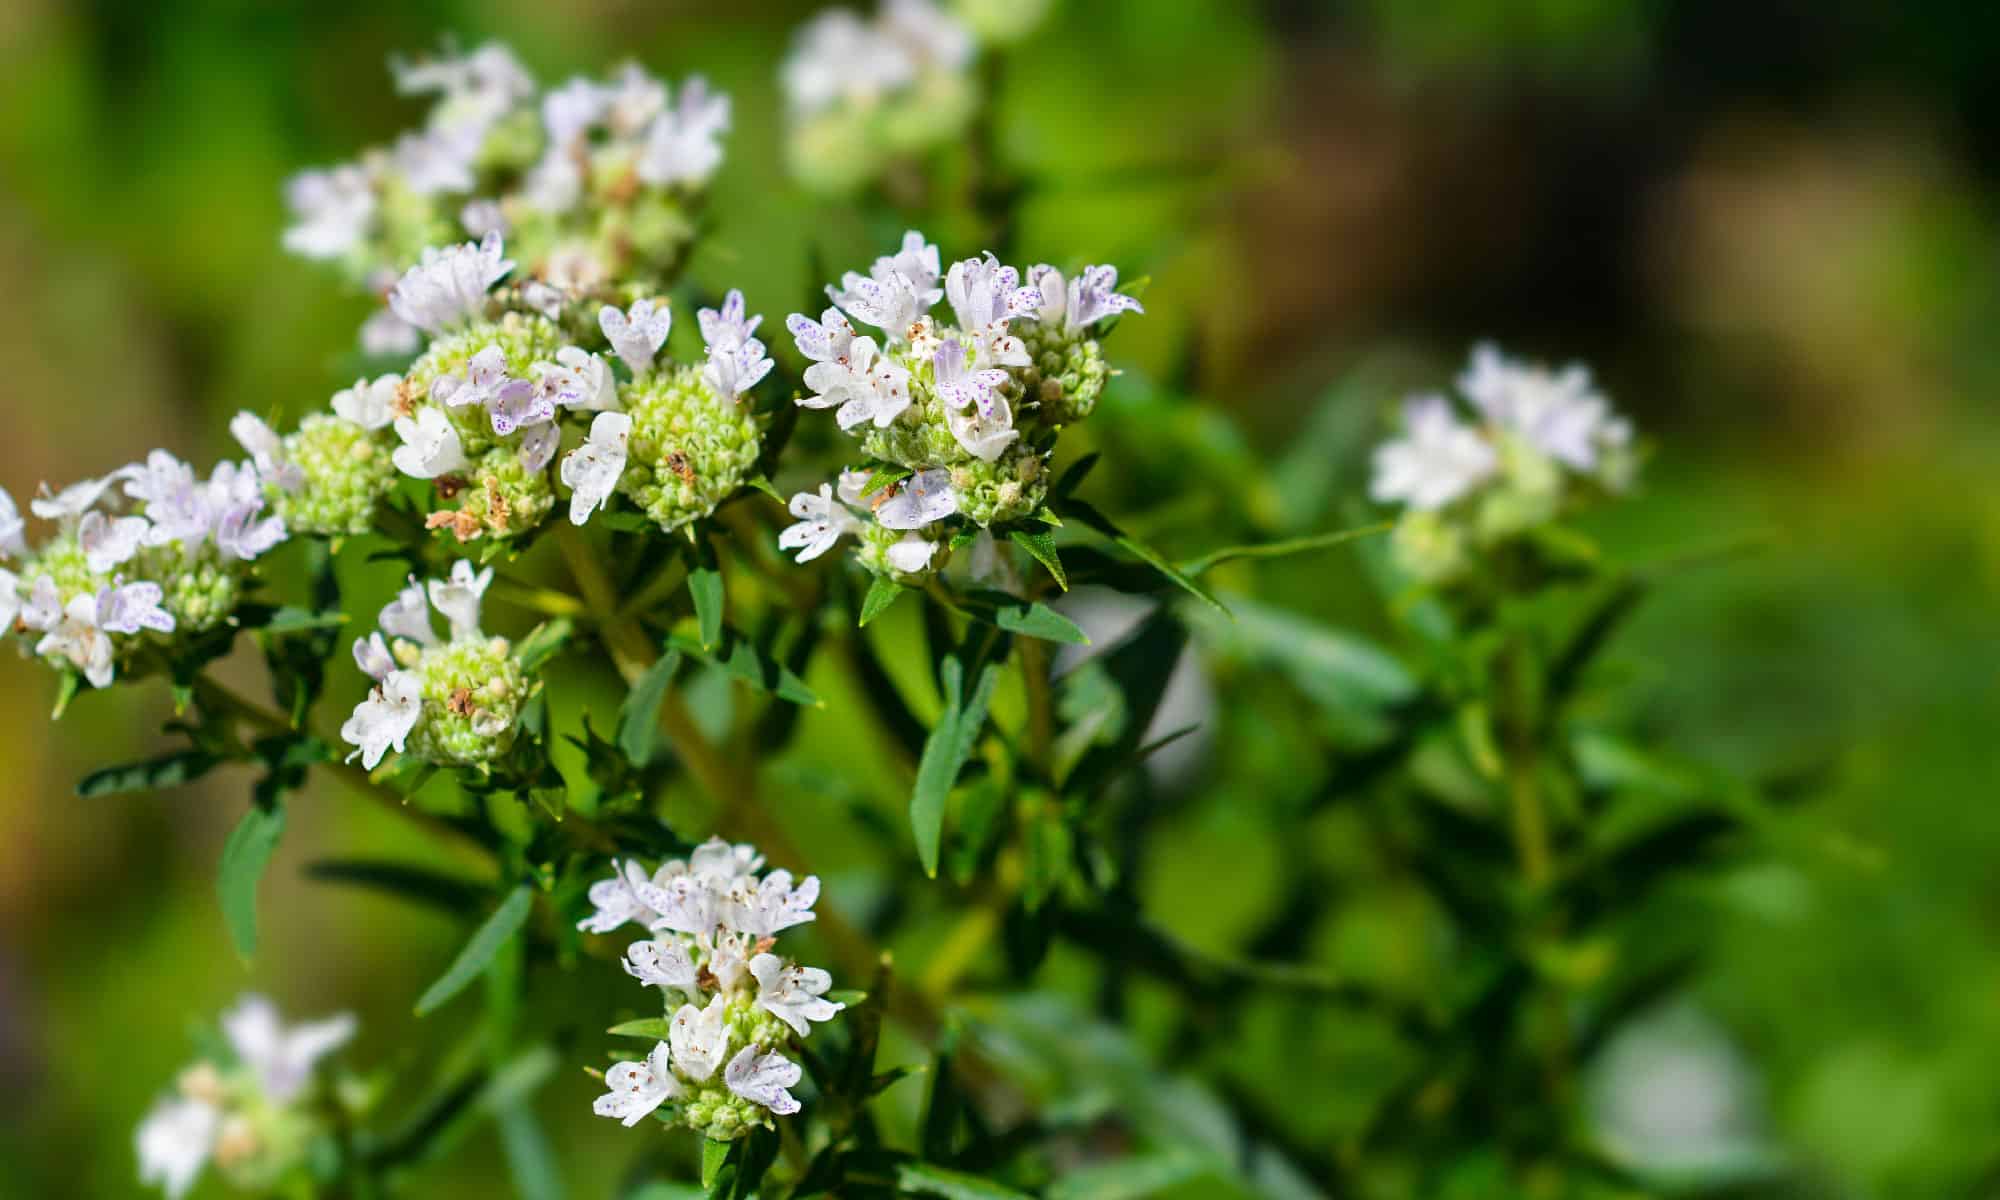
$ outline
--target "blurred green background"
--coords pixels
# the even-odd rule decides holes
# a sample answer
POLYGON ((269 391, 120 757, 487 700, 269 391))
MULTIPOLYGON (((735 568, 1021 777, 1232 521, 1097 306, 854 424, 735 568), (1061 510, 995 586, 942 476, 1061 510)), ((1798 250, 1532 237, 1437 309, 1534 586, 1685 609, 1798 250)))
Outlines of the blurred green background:
MULTIPOLYGON (((1617 645, 1631 718, 1678 751, 1750 774, 1819 769, 1793 820, 1850 838, 1864 853, 1767 861, 1680 887, 1655 919, 1699 930, 1712 955, 1683 998, 1747 1073, 1746 1118, 1827 1197, 2000 1195, 2000 752, 2000 405, 2000 276, 1994 212, 2000 164, 2000 7, 1973 3, 1513 2, 1072 0, 1009 61, 998 128, 1003 159, 1035 177, 1015 238, 1022 261, 1111 261, 1152 280, 1147 313, 1114 341, 1127 421, 1172 419, 1156 461, 1122 465, 1135 508, 1188 497, 1197 517, 1151 531, 1180 550, 1344 523, 1383 417, 1406 387, 1444 383, 1476 336, 1543 358, 1584 358, 1657 445, 1639 492, 1602 521, 1612 546, 1641 555, 1766 533, 1758 553, 1685 574, 1648 607, 1617 645), (1251 478, 1209 467, 1242 445, 1281 465, 1251 478), (1151 381, 1171 380, 1199 401, 1159 400, 1151 381)), ((886 246, 880 222, 801 194, 782 175, 774 72, 806 3, 125 3, 13 0, 0 7, 0 343, 11 432, 0 443, 0 481, 16 498, 168 448, 203 464, 225 453, 229 413, 310 411, 342 383, 366 300, 278 250, 285 176, 389 139, 419 113, 388 85, 388 54, 500 36, 549 82, 631 57, 673 80, 700 70, 733 95, 737 119, 694 278, 742 288, 771 321, 808 302, 820 267, 858 265, 886 246)), ((5 725, 0 851, 0 1194, 132 1195, 132 1127, 190 1053, 185 1031, 252 987, 303 1017, 351 1007, 364 1018, 354 1062, 420 1061, 408 1002, 452 954, 463 928, 438 915, 302 880, 301 865, 332 854, 436 854, 325 784, 300 803, 262 894, 266 949, 251 969, 231 954, 213 895, 214 864, 248 786, 227 773, 158 797, 74 798, 83 771, 143 752, 167 710, 161 687, 86 697, 51 731, 52 675, 10 655, 0 666, 5 725)), ((1289 801, 1259 780, 1287 776, 1306 792, 1327 764, 1294 760, 1282 729, 1223 714, 1151 847, 1144 892, 1153 915, 1201 945, 1229 950, 1263 924, 1289 801)), ((1342 858, 1341 814, 1318 811, 1299 842, 1342 886, 1302 943, 1324 961, 1424 988, 1427 956, 1395 872, 1342 858)), ((1295 1146, 1326 1154, 1382 1080, 1329 1014, 1281 1052, 1305 1080, 1267 1121, 1295 1146)), ((590 1081, 565 1070, 540 1098, 575 1196, 605 1195, 632 1148, 627 1131, 589 1116, 590 1081)), ((1261 573, 1265 602, 1334 624, 1379 625, 1352 559, 1333 554, 1261 573)), ((425 1174, 427 1195, 507 1188, 489 1133, 425 1174)), ((839 704, 814 714, 783 778, 849 771, 839 704)), ((856 845, 850 812, 803 786, 779 808, 829 846, 856 845)), ((570 977, 548 1003, 611 1011, 626 980, 602 967, 570 977)), ((1215 656, 1215 689, 1282 700, 1248 665, 1215 656)), ((866 896, 875 859, 834 851, 829 887, 866 896)), ((1177 1063, 1231 1089, 1261 1067, 1221 1060, 1177 1063)), ((859 807, 895 823, 899 792, 858 778, 859 807)), ((918 922, 899 944, 914 962, 935 933, 918 922)), ((1107 400, 1106 443, 1118 442, 1121 405, 1107 400)))

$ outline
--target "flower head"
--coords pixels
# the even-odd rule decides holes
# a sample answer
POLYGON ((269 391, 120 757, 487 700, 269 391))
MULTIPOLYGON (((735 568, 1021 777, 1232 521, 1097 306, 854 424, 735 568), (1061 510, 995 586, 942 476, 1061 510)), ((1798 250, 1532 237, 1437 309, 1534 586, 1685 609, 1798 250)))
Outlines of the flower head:
POLYGON ((503 257, 502 238, 491 232, 477 244, 467 243, 442 249, 426 249, 419 264, 409 269, 389 292, 389 307, 401 320, 435 335, 482 312, 488 290, 514 268, 515 263, 503 257))
POLYGON ((1379 502, 1403 502, 1420 511, 1443 507, 1478 486, 1497 470, 1497 454, 1478 431, 1458 420, 1445 396, 1430 394, 1413 398, 1405 405, 1405 437, 1382 444, 1375 452, 1370 496, 1379 502))

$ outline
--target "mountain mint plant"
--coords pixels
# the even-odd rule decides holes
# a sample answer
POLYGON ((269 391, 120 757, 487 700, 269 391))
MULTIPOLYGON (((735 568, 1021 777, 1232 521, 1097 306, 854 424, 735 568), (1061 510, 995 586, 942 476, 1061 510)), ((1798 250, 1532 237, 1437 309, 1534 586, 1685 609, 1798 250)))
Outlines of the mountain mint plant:
POLYGON ((919 231, 808 301, 694 280, 764 248, 700 242, 731 104, 696 77, 672 87, 635 66, 545 90, 498 44, 394 67, 399 90, 435 98, 422 127, 352 162, 294 179, 284 245, 383 295, 362 336, 369 369, 228 424, 245 456, 202 473, 167 451, 18 506, 0 491, 0 631, 62 673, 61 693, 161 679, 175 709, 164 754, 87 776, 84 795, 166 789, 234 764, 256 778, 217 875, 223 925, 246 961, 259 951, 256 892, 299 791, 317 776, 408 826, 451 861, 315 859, 310 872, 462 918, 462 946, 415 1001, 407 1080, 321 1086, 314 1065, 353 1031, 346 1019, 289 1029, 254 998, 139 1129, 140 1177, 178 1197, 208 1165, 238 1189, 294 1197, 384 1196, 489 1120, 524 1195, 556 1194, 565 1150, 537 1114, 581 1108, 596 1085, 554 1068, 608 1032, 639 1044, 602 1073, 597 1115, 684 1131, 634 1149, 620 1194, 700 1176, 708 1197, 1204 1195, 1613 1195, 1646 1190, 1578 1107, 1574 1071, 1679 968, 1654 956, 1673 936, 1620 940, 1688 845, 1721 860, 1777 825, 1755 790, 1641 744, 1593 663, 1653 581, 1567 523, 1625 490, 1637 466, 1632 430, 1580 366, 1548 371, 1479 347, 1454 396, 1416 396, 1373 459, 1372 499, 1400 509, 1390 526, 1319 531, 1336 454, 1315 443, 1274 471, 1214 412, 1185 438, 1194 370, 1162 387, 1117 377, 1104 340, 1141 303, 1113 265, 1052 266, 1016 252, 1015 198, 970 146, 993 132, 991 46, 1024 37, 1047 5, 886 0, 872 19, 833 9, 806 26, 783 69, 791 162, 814 185, 848 188, 915 170, 928 148, 968 143, 966 193, 882 187, 812 231, 814 253, 848 254, 834 228, 982 230, 998 250, 950 260, 919 231), (1382 642, 1261 599, 1281 560, 1355 542, 1356 562, 1322 558, 1292 591, 1340 577, 1380 589, 1382 642), (1270 911, 1187 932, 1149 907, 1217 862, 1249 870, 1270 911), (1162 867, 1147 846, 1165 820, 1217 831, 1215 858, 1162 867), (1123 500, 1174 554, 1106 515, 1123 500), (1382 929, 1411 947, 1412 964, 1376 962, 1382 929), (1254 540, 1210 547, 1189 514, 1254 540), (812 564, 848 538, 861 571, 812 564), (252 642, 269 699, 228 682, 256 669, 252 642), (790 312, 772 354, 762 312, 790 312), (1227 1064, 1227 1100, 1197 1076, 1227 1064), (1245 498, 1282 480, 1286 506, 1245 498))

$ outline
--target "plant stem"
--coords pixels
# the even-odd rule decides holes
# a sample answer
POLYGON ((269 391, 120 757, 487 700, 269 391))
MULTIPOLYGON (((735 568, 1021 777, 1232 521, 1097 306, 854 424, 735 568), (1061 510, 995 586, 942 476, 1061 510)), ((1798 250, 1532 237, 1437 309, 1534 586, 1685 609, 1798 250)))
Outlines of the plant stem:
MULTIPOLYGON (((477 848, 482 864, 491 856, 488 849, 460 829, 377 784, 366 770, 344 760, 331 759, 320 765, 352 789, 361 793, 385 809, 431 833, 444 837, 451 846, 477 848)), ((197 698, 206 706, 233 716, 268 734, 291 734, 300 732, 286 717, 247 698, 209 675, 201 675, 196 682, 197 698)))

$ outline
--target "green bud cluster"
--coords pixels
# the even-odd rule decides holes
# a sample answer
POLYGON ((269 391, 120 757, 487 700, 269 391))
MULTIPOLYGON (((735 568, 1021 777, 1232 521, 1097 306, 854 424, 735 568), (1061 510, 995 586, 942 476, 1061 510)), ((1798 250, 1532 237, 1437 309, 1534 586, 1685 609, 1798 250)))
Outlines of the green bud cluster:
POLYGON ((1088 417, 1095 407, 1110 373, 1098 341, 1083 331, 1067 331, 1035 323, 1023 337, 1033 364, 1019 372, 1024 406, 1034 404, 1028 412, 1047 426, 1066 426, 1088 417))
POLYGON ((375 528, 376 508, 394 486, 398 475, 392 461, 392 439, 386 431, 372 432, 330 414, 318 413, 304 417, 298 430, 286 436, 284 444, 287 461, 301 471, 305 480, 295 491, 266 485, 266 497, 291 532, 326 536, 359 535, 375 528))
POLYGON ((921 156, 960 138, 978 106, 978 95, 973 80, 958 72, 932 71, 920 76, 913 86, 891 96, 864 103, 846 103, 800 119, 789 129, 786 150, 787 164, 796 178, 812 191, 839 195, 853 192, 883 177, 897 161, 921 156))
POLYGON ((762 450, 762 426, 747 403, 720 398, 703 380, 698 366, 671 367, 620 387, 621 400, 632 421, 627 466, 618 487, 664 531, 674 531, 706 516, 750 479, 762 450))
POLYGON ((503 757, 513 745, 520 707, 528 695, 527 680, 506 638, 466 638, 426 648, 398 640, 394 653, 419 678, 423 711, 408 739, 408 752, 422 760, 443 765, 468 766, 491 762, 503 757))

